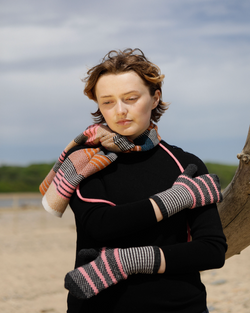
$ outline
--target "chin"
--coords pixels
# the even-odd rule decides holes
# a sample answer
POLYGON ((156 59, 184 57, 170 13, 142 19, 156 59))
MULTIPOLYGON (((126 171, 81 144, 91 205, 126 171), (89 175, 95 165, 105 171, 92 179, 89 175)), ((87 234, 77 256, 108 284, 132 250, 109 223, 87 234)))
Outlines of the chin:
POLYGON ((127 136, 125 137, 129 136, 133 136, 134 134, 135 133, 131 130, 124 128, 126 129, 119 129, 115 130, 113 129, 115 132, 123 136, 127 136))

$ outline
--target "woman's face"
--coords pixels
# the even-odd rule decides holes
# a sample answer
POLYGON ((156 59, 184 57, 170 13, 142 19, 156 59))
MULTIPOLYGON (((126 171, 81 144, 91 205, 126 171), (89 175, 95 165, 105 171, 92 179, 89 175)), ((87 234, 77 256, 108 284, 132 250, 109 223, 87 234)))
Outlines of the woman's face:
POLYGON ((109 74, 101 76, 97 82, 95 90, 99 108, 107 124, 113 131, 122 135, 127 136, 133 140, 145 131, 150 126, 151 111, 158 105, 161 93, 158 89, 152 97, 149 92, 149 88, 145 85, 142 79, 133 71, 128 72, 117 74, 109 74))

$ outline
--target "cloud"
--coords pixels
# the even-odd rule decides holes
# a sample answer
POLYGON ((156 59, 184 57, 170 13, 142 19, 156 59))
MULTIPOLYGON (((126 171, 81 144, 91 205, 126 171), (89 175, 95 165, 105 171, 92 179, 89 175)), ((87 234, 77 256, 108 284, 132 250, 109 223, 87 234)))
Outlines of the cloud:
MULTIPOLYGON (((47 159, 47 154, 40 151, 55 150, 47 147, 57 146, 59 153, 64 146, 91 122, 90 112, 94 111, 95 105, 82 94, 83 86, 81 79, 85 75, 87 68, 95 65, 110 49, 123 49, 129 47, 139 47, 144 51, 147 57, 158 65, 166 76, 163 91, 164 100, 172 103, 159 125, 163 137, 175 144, 186 145, 199 153, 202 145, 207 157, 216 159, 212 151, 204 148, 207 144, 220 147, 224 141, 234 149, 242 140, 242 146, 249 123, 250 40, 249 1, 188 0, 168 0, 108 1, 75 1, 71 3, 67 1, 40 1, 22 0, 15 3, 1 1, 0 28, 0 42, 2 42, 2 52, 0 56, 1 111, 0 118, 0 142, 5 151, 0 157, 1 162, 10 160, 11 143, 19 147, 24 147, 22 161, 18 157, 16 162, 28 162, 43 158, 47 159)), ((52 159, 58 156, 50 154, 52 159)))

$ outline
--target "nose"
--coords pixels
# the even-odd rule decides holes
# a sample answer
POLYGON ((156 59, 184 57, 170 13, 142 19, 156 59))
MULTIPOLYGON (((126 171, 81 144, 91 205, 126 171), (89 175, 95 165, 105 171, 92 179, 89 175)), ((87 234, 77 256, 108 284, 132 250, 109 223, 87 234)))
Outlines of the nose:
POLYGON ((118 102, 117 100, 116 110, 118 115, 126 115, 127 113, 127 109, 126 105, 123 101, 119 100, 118 102))

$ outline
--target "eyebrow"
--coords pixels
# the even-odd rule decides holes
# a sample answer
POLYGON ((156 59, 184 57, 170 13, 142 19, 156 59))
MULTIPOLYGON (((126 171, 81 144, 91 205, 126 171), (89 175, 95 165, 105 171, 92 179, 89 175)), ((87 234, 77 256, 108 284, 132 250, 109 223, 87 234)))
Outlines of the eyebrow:
MULTIPOLYGON (((133 90, 128 92, 127 92, 121 95, 125 95, 135 92, 139 92, 135 90, 133 90)), ((99 97, 101 98, 105 98, 114 97, 111 95, 105 95, 103 96, 99 97)))

